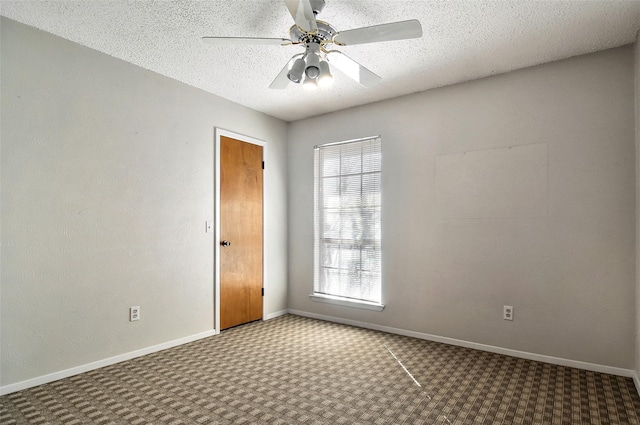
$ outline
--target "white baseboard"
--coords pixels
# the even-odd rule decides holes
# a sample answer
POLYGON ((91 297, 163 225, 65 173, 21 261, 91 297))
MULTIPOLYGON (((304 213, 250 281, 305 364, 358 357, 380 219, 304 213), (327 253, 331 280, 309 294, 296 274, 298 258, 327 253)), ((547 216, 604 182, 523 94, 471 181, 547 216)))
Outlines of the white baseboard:
POLYGON ((211 330, 171 341, 141 349, 108 358, 57 372, 0 387, 0 395, 8 394, 55 381, 110 365, 135 358, 205 338, 209 337, 215 334, 215 330, 211 330))
MULTIPOLYGON (((640 396, 640 380, 634 370, 626 369, 583 362, 509 349, 445 337, 379 325, 296 310, 282 310, 265 316, 264 320, 269 320, 289 313, 301 316, 396 334, 463 347, 558 365, 633 378, 637 390, 640 396)), ((0 395, 4 395, 30 388, 131 359, 184 344, 215 335, 215 329, 164 343, 79 366, 12 384, 0 387, 0 395)))
POLYGON ((282 310, 272 313, 268 314, 265 316, 264 316, 263 320, 268 320, 284 315, 289 313, 289 310, 288 310, 284 309, 286 310, 282 310))
POLYGON ((295 310, 289 310, 289 313, 301 316, 343 324, 375 330, 432 341, 479 350, 520 358, 548 363, 556 365, 570 367, 603 373, 627 377, 634 377, 636 385, 640 393, 640 384, 633 370, 584 362, 544 355, 526 352, 477 343, 429 334, 390 327, 352 320, 295 310))

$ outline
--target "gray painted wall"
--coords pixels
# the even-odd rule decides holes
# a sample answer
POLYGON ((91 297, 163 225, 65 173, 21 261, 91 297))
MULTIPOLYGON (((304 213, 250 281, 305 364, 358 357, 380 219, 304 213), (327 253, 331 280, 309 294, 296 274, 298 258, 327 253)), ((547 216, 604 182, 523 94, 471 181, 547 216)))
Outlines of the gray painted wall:
POLYGON ((632 45, 610 50, 294 122, 289 127, 289 308, 302 311, 602 365, 632 369, 634 364, 635 308, 635 270, 634 55, 632 45), (375 312, 310 301, 313 274, 313 145, 380 134, 383 142, 383 271, 385 311, 375 312), (514 305, 515 321, 502 320, 502 305, 514 305))
MULTIPOLYGON (((636 36, 636 43, 634 44, 635 60, 635 120, 636 126, 635 130, 636 142, 635 146, 636 150, 636 291, 635 295, 636 303, 636 315, 635 356, 635 374, 640 378, 640 214, 638 213, 640 210, 640 31, 636 36)), ((636 385, 640 384, 640 381, 636 381, 636 385)), ((638 390, 640 393, 640 386, 638 390)))
POLYGON ((286 123, 81 46, 2 18, 1 78, 1 210, 1 382, 2 386, 204 332, 213 330, 213 234, 205 234, 205 221, 213 219, 213 170, 214 130, 216 126, 267 141, 266 197, 267 291, 265 315, 287 309, 286 123), (141 305, 141 322, 128 322, 128 306, 141 305))

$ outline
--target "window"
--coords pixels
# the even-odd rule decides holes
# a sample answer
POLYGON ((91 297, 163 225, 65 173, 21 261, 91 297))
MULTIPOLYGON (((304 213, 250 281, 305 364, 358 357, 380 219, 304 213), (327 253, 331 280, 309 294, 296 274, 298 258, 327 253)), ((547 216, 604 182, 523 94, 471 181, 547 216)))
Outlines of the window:
POLYGON ((315 146, 315 231, 314 292, 311 296, 316 300, 373 309, 382 310, 381 295, 381 140, 379 136, 351 141, 315 146))

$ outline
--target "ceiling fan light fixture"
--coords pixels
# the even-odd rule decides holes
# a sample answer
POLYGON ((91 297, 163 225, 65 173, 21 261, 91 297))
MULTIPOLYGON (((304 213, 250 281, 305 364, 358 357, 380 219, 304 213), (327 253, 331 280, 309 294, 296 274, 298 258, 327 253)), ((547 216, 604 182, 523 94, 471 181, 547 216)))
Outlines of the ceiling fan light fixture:
POLYGON ((317 80, 308 76, 307 76, 304 81, 303 86, 305 89, 310 90, 314 90, 318 88, 318 84, 317 80))
POLYGON ((333 82, 333 77, 330 71, 329 65, 325 60, 319 62, 319 69, 320 71, 318 79, 318 86, 325 87, 330 86, 333 82))
POLYGON ((291 81, 295 83, 300 83, 302 79, 303 73, 305 72, 305 68, 306 64, 304 58, 298 58, 293 64, 291 68, 287 74, 287 78, 291 81))
POLYGON ((306 76, 313 79, 317 78, 320 73, 320 67, 319 69, 320 60, 317 54, 313 53, 306 54, 306 67, 305 72, 306 76))

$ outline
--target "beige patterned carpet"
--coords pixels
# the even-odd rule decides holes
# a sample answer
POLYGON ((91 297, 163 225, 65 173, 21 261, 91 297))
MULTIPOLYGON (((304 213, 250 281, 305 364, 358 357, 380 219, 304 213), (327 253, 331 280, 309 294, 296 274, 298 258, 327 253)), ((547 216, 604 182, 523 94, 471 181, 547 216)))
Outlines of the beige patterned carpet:
POLYGON ((531 361, 289 315, 264 322, 256 322, 228 330, 216 336, 9 395, 0 398, 0 424, 10 424, 446 424, 640 424, 640 399, 631 379, 531 361))

